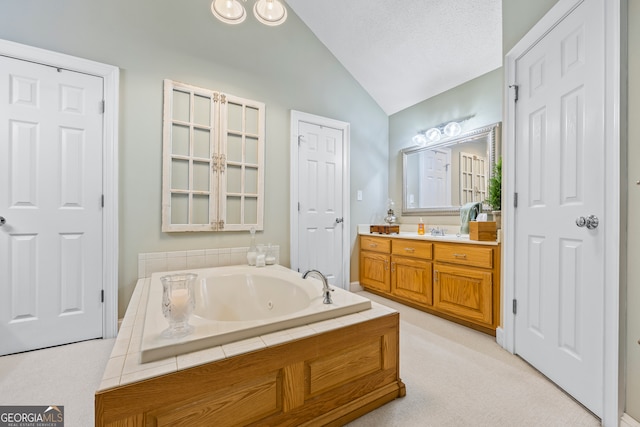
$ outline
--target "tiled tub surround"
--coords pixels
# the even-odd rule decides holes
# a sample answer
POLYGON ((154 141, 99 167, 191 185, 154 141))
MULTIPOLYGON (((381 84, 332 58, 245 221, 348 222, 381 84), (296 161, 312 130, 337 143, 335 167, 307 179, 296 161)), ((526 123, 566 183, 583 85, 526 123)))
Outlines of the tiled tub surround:
MULTIPOLYGON (((138 280, 149 277, 156 272, 161 272, 205 268, 246 264, 247 262, 247 254, 249 247, 235 247, 231 248, 205 249, 182 251, 164 252, 142 253, 138 254, 138 280)), ((275 253, 275 263, 279 265, 279 245, 272 245, 271 247, 275 253)))
MULTIPOLYGON (((191 417, 197 411, 203 411, 221 422, 225 418, 232 425, 244 409, 248 413, 269 407, 246 422, 265 419, 267 424, 277 425, 287 420, 295 420, 293 426, 306 420, 349 421, 404 394, 404 386, 399 377, 399 321, 397 311, 371 301, 371 308, 357 313, 295 327, 148 363, 140 363, 142 337, 151 277, 138 280, 96 396, 96 426, 148 422, 152 425, 161 424, 160 407, 172 414, 186 414, 180 408, 191 408, 184 417, 191 417), (249 393, 245 399, 233 393, 242 387, 268 389, 267 403, 258 406, 255 393, 249 393), (229 395, 235 403, 228 405, 229 395), (264 378, 268 385, 261 385, 264 378)), ((207 425, 207 420, 192 421, 190 425, 207 425)))
POLYGON ((261 268, 239 265, 219 268, 188 270, 198 276, 196 283, 196 309, 189 322, 195 328, 193 333, 181 339, 168 339, 160 336, 168 325, 162 313, 162 285, 159 278, 166 273, 156 273, 152 275, 146 311, 141 348, 141 361, 145 363, 233 342, 285 329, 355 313, 372 308, 370 300, 339 288, 333 288, 331 304, 323 304, 322 282, 314 278, 302 279, 300 273, 278 265, 261 268), (216 319, 215 316, 235 310, 235 319, 216 319), (301 307, 292 307, 296 301, 301 307))

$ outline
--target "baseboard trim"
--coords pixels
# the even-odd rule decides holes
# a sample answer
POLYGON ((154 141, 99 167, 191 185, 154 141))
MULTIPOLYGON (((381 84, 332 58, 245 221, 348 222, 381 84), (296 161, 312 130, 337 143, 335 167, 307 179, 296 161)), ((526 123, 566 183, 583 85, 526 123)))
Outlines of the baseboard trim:
POLYGON ((359 292, 364 291, 364 289, 357 280, 356 282, 350 282, 349 289, 352 292, 359 292))
POLYGON ((626 413, 624 413, 620 421, 620 427, 640 427, 640 422, 639 422, 632 417, 626 413))
POLYGON ((497 344, 503 348, 505 348, 504 343, 504 329, 501 327, 497 327, 496 330, 496 340, 497 344))

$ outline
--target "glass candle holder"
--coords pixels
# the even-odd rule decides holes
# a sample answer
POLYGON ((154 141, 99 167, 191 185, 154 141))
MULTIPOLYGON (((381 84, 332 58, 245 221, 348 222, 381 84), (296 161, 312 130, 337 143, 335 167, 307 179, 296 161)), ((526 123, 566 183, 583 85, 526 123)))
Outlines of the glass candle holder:
POLYGON ((162 311, 165 318, 169 324, 169 328, 162 332, 162 336, 168 338, 178 338, 186 336, 193 331, 193 326, 189 325, 189 319, 195 307, 194 288, 194 284, 198 276, 192 273, 182 273, 163 276, 160 279, 163 286, 162 311))

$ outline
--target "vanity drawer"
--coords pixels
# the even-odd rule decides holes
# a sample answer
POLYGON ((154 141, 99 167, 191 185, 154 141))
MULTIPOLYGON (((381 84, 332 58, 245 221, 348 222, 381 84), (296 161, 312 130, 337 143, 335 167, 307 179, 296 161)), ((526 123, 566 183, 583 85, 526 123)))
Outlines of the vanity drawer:
POLYGON ((392 239, 392 254, 419 258, 424 259, 432 259, 432 252, 433 244, 430 242, 426 242, 413 240, 397 239, 392 239))
POLYGON ((366 236, 361 236, 361 249, 364 250, 377 252, 384 253, 391 253, 391 240, 387 238, 372 237, 366 236))
POLYGON ((480 247, 473 245, 463 245, 438 243, 435 248, 435 259, 442 262, 452 263, 485 268, 493 268, 493 254, 494 248, 484 247, 480 247))

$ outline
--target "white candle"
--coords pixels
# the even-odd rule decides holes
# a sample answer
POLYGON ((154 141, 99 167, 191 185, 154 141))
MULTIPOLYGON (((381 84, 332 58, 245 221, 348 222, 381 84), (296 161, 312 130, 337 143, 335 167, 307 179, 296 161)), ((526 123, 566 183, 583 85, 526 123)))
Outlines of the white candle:
POLYGON ((171 302, 171 316, 176 320, 181 320, 187 315, 189 307, 189 294, 187 289, 176 289, 171 292, 170 300, 171 302))

